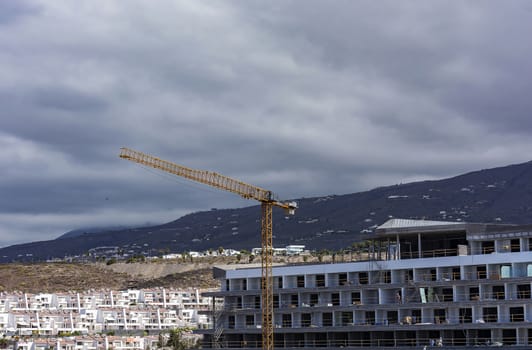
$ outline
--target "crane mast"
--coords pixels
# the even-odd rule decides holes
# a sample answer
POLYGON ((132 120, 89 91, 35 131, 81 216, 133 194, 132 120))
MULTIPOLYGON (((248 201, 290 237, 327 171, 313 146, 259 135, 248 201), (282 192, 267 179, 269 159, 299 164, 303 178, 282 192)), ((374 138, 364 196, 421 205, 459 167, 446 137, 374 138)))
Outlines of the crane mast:
POLYGON ((261 300, 262 312, 262 349, 272 350, 274 346, 273 333, 273 278, 272 265, 273 261, 272 220, 272 214, 273 206, 281 207, 293 215, 298 204, 294 202, 281 202, 274 199, 271 191, 210 171, 193 169, 183 166, 137 151, 127 148, 121 148, 120 158, 161 170, 200 183, 237 194, 246 199, 258 200, 261 204, 261 288, 262 296, 261 300))

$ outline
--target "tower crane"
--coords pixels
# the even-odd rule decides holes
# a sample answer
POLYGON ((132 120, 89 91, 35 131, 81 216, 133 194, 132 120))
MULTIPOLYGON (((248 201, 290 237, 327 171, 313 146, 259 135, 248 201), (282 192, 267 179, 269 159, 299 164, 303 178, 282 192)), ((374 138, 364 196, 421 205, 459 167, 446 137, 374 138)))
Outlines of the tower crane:
POLYGON ((297 202, 284 202, 276 200, 272 192, 256 186, 210 171, 193 169, 183 166, 137 151, 127 148, 121 148, 120 157, 127 160, 157 169, 200 183, 237 194, 246 199, 258 200, 261 204, 261 266, 262 270, 261 279, 261 288, 262 296, 261 300, 262 312, 262 349, 270 350, 274 349, 273 332, 273 282, 272 267, 273 255, 272 232, 272 210, 274 206, 282 208, 289 214, 293 215, 297 206, 297 202))

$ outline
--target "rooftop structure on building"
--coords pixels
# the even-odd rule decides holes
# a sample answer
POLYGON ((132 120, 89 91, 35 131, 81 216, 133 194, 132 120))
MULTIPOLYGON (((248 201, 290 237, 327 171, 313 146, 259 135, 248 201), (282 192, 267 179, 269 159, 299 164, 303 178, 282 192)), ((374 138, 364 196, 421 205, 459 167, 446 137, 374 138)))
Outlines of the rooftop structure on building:
MULTIPOLYGON (((284 248, 273 248, 273 254, 276 255, 289 255, 287 256, 301 255, 309 252, 305 250, 305 245, 289 245, 284 248)), ((252 249, 251 253, 255 255, 260 255, 262 250, 262 248, 252 248, 252 249)))
MULTIPOLYGON (((491 346, 496 345, 532 348, 532 225, 477 224, 456 222, 392 219, 376 228, 371 247, 363 261, 331 264, 314 264, 275 266, 273 270, 274 292, 274 340, 276 349, 315 348, 339 349, 344 348, 370 349, 381 348, 420 348, 438 345, 451 348, 491 346)), ((205 335, 203 347, 256 348, 261 346, 261 268, 214 268, 215 277, 221 280, 221 290, 203 294, 213 298, 214 320, 211 329, 197 331, 205 335)))

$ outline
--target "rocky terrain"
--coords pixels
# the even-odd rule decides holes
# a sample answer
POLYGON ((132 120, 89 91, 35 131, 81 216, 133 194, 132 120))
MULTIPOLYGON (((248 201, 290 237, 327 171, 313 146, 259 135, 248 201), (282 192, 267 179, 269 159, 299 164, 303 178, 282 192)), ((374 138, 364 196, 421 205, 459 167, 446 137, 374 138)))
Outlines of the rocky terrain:
MULTIPOLYGON (((49 292, 97 290, 103 289, 124 290, 129 288, 134 289, 143 289, 161 287, 181 289, 194 288, 206 289, 219 287, 219 282, 212 277, 212 268, 216 266, 250 266, 248 256, 239 261, 234 257, 211 257, 199 259, 193 263, 176 260, 158 260, 140 263, 130 263, 120 262, 108 265, 104 263, 19 263, 0 264, 0 292, 8 292, 17 291, 31 293, 49 292)), ((334 261, 341 262, 359 259, 361 255, 346 254, 334 256, 330 255, 298 256, 287 257, 279 256, 274 257, 274 264, 329 263, 334 261)), ((260 267, 260 258, 256 258, 254 262, 256 267, 260 267)))
POLYGON ((218 282, 212 278, 212 268, 203 266, 195 267, 193 263, 186 267, 176 265, 175 273, 168 267, 161 269, 159 264, 115 264, 111 265, 99 264, 44 263, 24 264, 20 263, 0 264, 0 292, 8 292, 17 291, 31 293, 42 293, 49 292, 97 290, 102 289, 124 290, 130 288, 151 288, 156 287, 179 288, 212 288, 218 286, 218 282), (153 273, 158 270, 162 271, 159 273, 153 273))

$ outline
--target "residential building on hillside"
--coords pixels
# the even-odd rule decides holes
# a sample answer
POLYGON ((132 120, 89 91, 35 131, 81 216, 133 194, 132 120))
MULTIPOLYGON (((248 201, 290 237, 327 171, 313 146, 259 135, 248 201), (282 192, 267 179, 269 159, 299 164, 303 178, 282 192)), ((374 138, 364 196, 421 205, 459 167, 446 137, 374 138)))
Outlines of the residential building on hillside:
POLYGON ((16 349, 21 350, 47 350, 51 349, 60 350, 84 350, 88 349, 101 350, 113 349, 118 350, 134 350, 154 349, 158 348, 158 342, 159 340, 157 336, 147 336, 143 337, 135 336, 122 337, 116 336, 74 336, 76 337, 52 338, 21 339, 15 343, 16 349))
POLYGON ((63 333, 91 334, 100 332, 119 331, 165 330, 179 327, 204 327, 210 321, 203 311, 208 310, 211 299, 201 295, 200 290, 178 290, 163 288, 156 289, 115 291, 108 290, 66 293, 42 293, 38 294, 16 293, 0 293, 0 336, 5 335, 32 335, 37 334, 51 336, 63 333))
MULTIPOLYGON (((447 347, 494 346, 532 347, 532 225, 474 224, 469 223, 393 219, 376 228, 372 247, 365 261, 330 264, 285 265, 273 267, 274 298, 274 336, 275 348, 361 348, 371 349, 381 347, 423 348, 437 345, 447 347)), ((211 328, 197 331, 205 336, 203 347, 256 348, 261 347, 261 268, 214 268, 214 273, 221 281, 221 291, 203 293, 213 298, 213 306, 219 300, 223 300, 222 307, 214 312, 214 322, 211 328)))

